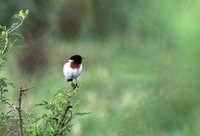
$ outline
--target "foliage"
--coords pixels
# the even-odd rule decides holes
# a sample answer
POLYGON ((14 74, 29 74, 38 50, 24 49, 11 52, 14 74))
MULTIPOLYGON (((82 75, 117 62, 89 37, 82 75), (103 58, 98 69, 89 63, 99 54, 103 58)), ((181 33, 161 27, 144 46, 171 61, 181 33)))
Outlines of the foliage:
POLYGON ((18 22, 14 23, 8 28, 5 26, 0 25, 1 32, 0 36, 0 40, 4 43, 4 46, 0 46, 0 54, 1 52, 0 60, 1 58, 0 65, 0 69, 5 64, 7 55, 9 54, 15 41, 16 41, 16 37, 15 39, 11 39, 15 36, 21 36, 19 35, 20 34, 13 32, 17 29, 22 25, 24 21, 28 14, 29 10, 23 11, 24 10, 20 10, 18 14, 16 14, 13 18, 17 19, 18 22))
MULTIPOLYGON (((26 11, 20 10, 18 14, 16 14, 13 18, 17 19, 18 22, 14 23, 8 28, 5 26, 0 25, 0 33, 1 31, 0 38, 0 42, 1 40, 0 47, 0 70, 3 70, 3 66, 4 68, 6 61, 7 63, 7 57, 10 52, 12 49, 13 45, 16 40, 16 36, 20 36, 19 34, 14 32, 17 29, 23 24, 24 20, 27 16, 29 11, 27 9, 26 11), (15 39, 13 39, 14 37, 15 39), (4 44, 1 44, 2 43, 4 44)), ((1 98, 1 102, 4 102, 5 104, 6 100, 5 97, 2 95, 7 92, 9 91, 5 88, 9 85, 13 85, 13 84, 6 81, 8 80, 4 77, 0 77, 0 86, 1 98)))
MULTIPOLYGON (((23 136, 24 135, 29 136, 58 135, 62 136, 66 134, 71 131, 72 123, 72 119, 78 116, 84 115, 89 113, 74 112, 74 108, 80 103, 78 101, 72 105, 73 96, 76 91, 76 88, 73 88, 67 92, 61 89, 57 91, 51 100, 43 100, 42 102, 35 105, 35 108, 41 107, 45 108, 46 112, 40 115, 33 113, 27 113, 23 111, 22 102, 24 96, 26 96, 27 91, 30 90, 22 87, 20 88, 18 98, 18 105, 15 105, 9 102, 11 101, 6 95, 9 85, 14 87, 14 83, 8 82, 7 78, 2 76, 0 79, 0 106, 2 110, 0 112, 0 129, 1 135, 23 136)), ((2 71, 6 64, 7 58, 13 47, 13 45, 17 39, 17 37, 21 37, 19 33, 14 33, 23 23, 27 16, 29 11, 27 9, 26 11, 20 10, 18 14, 16 14, 13 18, 17 19, 17 22, 12 24, 9 28, 5 26, 0 25, 1 32, 0 39, 4 46, 0 46, 0 70, 2 71)))
POLYGON ((63 90, 59 89, 55 94, 52 100, 43 100, 42 102, 35 105, 37 107, 42 107, 48 110, 39 117, 36 117, 36 115, 31 113, 27 115, 26 114, 27 122, 25 126, 25 131, 26 135, 36 136, 41 135, 47 135, 51 136, 56 135, 65 135, 69 132, 71 131, 71 127, 73 126, 72 122, 71 122, 73 118, 77 117, 75 116, 80 116, 88 114, 89 113, 74 112, 76 113, 73 112, 78 104, 79 104, 79 101, 72 105, 69 103, 72 96, 74 95, 75 91, 76 90, 71 90, 67 92, 63 90))
MULTIPOLYGON (((17 14, 12 18, 16 19, 16 23, 14 23, 8 28, 5 26, 0 25, 0 42, 1 40, 0 47, 0 71, 2 71, 7 61, 7 57, 11 51, 14 43, 16 40, 16 36, 21 36, 17 33, 15 33, 15 29, 16 31, 23 23, 28 14, 29 11, 27 9, 26 11, 20 10, 18 14, 17 14)), ((5 111, 0 111, 0 130, 2 133, 2 135, 18 135, 18 132, 19 130, 17 126, 18 122, 18 119, 14 117, 11 113, 13 112, 11 110, 7 112, 5 111)), ((0 79, 0 107, 5 109, 9 105, 8 100, 9 100, 5 95, 8 91, 8 87, 10 86, 14 86, 14 84, 8 81, 6 77, 1 76, 0 79)))
MULTIPOLYGON (((27 16, 29 11, 27 9, 26 11, 20 10, 18 14, 17 14, 12 18, 18 19, 16 20, 20 22, 13 23, 8 29, 6 26, 4 26, 0 25, 1 34, 0 35, 0 41, 4 44, 0 44, 0 69, 1 71, 7 61, 7 57, 10 52, 12 49, 13 45, 16 40, 16 38, 14 39, 12 38, 16 36, 20 36, 19 34, 14 32, 17 29, 21 26, 24 21, 24 20, 27 16)), ((13 85, 13 84, 6 81, 8 80, 4 77, 0 77, 0 84, 1 98, 1 102, 5 102, 4 103, 6 102, 5 96, 4 98, 3 93, 7 92, 9 91, 5 88, 9 85, 13 85)))

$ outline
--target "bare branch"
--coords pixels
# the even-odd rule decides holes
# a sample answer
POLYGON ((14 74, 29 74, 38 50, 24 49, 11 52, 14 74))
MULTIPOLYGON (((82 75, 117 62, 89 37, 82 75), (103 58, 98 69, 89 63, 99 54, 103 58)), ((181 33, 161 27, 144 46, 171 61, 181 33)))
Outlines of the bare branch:
POLYGON ((11 104, 8 102, 5 103, 7 104, 12 108, 15 110, 15 109, 19 109, 18 108, 16 105, 12 104, 11 104))
MULTIPOLYGON (((73 83, 72 86, 71 84, 72 88, 69 92, 70 94, 68 97, 66 107, 61 120, 60 123, 61 129, 63 130, 63 129, 68 122, 68 121, 70 118, 68 115, 69 111, 70 113, 70 108, 72 108, 71 104, 71 100, 73 93, 73 92, 77 87, 78 86, 74 87, 73 83)), ((64 135, 63 131, 58 135, 63 136, 64 136, 64 135)))
POLYGON ((23 133, 23 125, 22 110, 21 106, 22 100, 22 96, 26 94, 24 93, 31 89, 34 87, 23 89, 22 86, 20 88, 18 102, 18 107, 16 108, 18 112, 19 116, 19 122, 20 132, 20 136, 21 136, 25 135, 23 133))

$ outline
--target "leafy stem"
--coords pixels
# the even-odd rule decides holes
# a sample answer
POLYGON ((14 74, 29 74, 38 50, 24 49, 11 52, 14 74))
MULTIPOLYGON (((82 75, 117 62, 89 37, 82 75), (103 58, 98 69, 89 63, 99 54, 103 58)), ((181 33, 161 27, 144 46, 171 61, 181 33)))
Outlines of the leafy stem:
POLYGON ((5 44, 3 50, 1 50, 1 55, 3 55, 7 52, 8 54, 11 48, 12 48, 13 42, 14 41, 10 40, 10 35, 13 35, 13 32, 19 28, 23 23, 29 12, 29 10, 23 11, 24 10, 20 10, 18 14, 17 14, 12 18, 15 18, 19 20, 19 23, 14 23, 8 28, 5 26, 0 25, 0 29, 2 29, 2 31, 0 36, 1 42, 2 40, 5 44))

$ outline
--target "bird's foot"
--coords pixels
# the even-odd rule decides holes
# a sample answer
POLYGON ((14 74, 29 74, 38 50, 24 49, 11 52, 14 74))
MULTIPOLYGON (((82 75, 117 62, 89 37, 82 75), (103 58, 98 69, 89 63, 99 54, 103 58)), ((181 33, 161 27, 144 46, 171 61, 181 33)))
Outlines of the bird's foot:
POLYGON ((75 83, 71 82, 71 87, 72 85, 73 90, 80 87, 79 86, 77 83, 75 83))

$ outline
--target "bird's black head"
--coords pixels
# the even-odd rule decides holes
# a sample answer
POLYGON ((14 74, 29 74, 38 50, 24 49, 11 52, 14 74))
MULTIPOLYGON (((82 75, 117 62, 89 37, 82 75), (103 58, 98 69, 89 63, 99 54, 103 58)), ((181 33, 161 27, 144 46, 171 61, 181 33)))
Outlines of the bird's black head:
POLYGON ((84 59, 79 55, 74 55, 72 56, 68 59, 73 60, 74 63, 81 64, 82 63, 82 59, 84 59))

